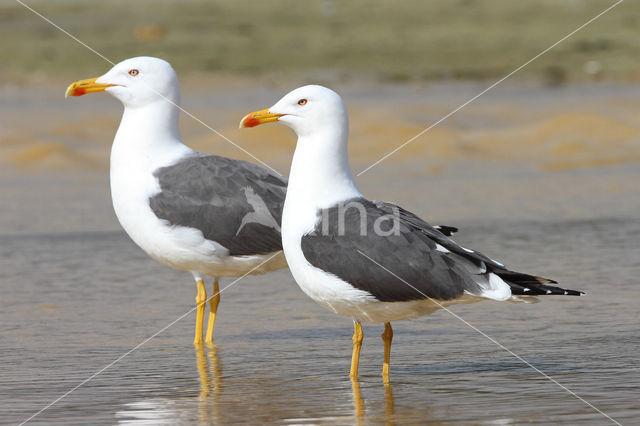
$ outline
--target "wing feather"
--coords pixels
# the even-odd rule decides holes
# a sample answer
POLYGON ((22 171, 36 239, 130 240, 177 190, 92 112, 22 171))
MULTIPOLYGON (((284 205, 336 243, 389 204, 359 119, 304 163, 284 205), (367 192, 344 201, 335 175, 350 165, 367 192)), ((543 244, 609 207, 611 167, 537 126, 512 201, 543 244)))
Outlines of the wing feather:
POLYGON ((287 180, 265 168, 248 162, 212 155, 196 155, 184 159, 173 165, 158 169, 154 174, 158 180, 161 190, 149 199, 149 204, 156 216, 167 221, 172 225, 189 227, 199 229, 207 240, 214 241, 227 248, 231 254, 236 256, 263 254, 282 250, 280 230, 282 210, 286 193, 287 180))

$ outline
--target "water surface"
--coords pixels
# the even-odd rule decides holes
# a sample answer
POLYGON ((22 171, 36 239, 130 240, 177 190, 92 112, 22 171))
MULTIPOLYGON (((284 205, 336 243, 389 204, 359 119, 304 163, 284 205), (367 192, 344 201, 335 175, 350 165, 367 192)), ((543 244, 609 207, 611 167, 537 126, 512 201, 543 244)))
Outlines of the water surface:
MULTIPOLYGON (((501 97, 487 99, 447 125, 454 135, 433 134, 424 143, 472 135, 450 154, 429 148, 392 159, 357 179, 364 193, 372 198, 398 202, 433 222, 460 227, 456 240, 516 269, 553 278, 566 287, 586 291, 586 297, 551 297, 534 304, 487 302, 452 307, 454 312, 618 421, 633 425, 640 416, 639 313, 640 240, 640 169, 633 157, 638 135, 620 123, 636 126, 638 103, 626 100, 626 90, 610 91, 611 99, 578 90, 529 96, 533 91, 514 89, 501 97), (608 145, 586 140, 586 157, 561 149, 571 137, 572 122, 583 135, 582 123, 596 122, 603 133, 613 110, 619 119, 608 145), (587 103, 602 120, 591 120, 588 115, 555 128, 545 105, 568 109, 587 103), (499 141, 531 134, 542 138, 509 148, 499 141), (569 161, 564 168, 548 168, 546 157, 569 161), (597 165, 598 148, 604 157, 621 160, 597 165)), ((213 347, 193 347, 193 312, 31 420, 35 424, 160 424, 164 423, 391 424, 607 424, 606 418, 444 310, 427 317, 394 323, 390 387, 383 386, 381 378, 382 346, 380 325, 366 325, 358 386, 348 380, 352 326, 349 320, 335 315, 314 304, 299 289, 286 270, 247 278, 223 291, 213 347)), ((120 109, 108 98, 90 98, 79 113, 71 105, 48 115, 41 108, 60 105, 60 100, 26 92, 20 94, 33 101, 0 106, 6 112, 0 137, 4 168, 0 173, 0 423, 15 424, 25 420, 193 308, 196 289, 189 274, 174 271, 147 258, 119 228, 110 205, 106 159, 120 109), (98 120, 93 127, 84 125, 89 118, 98 120), (107 113, 97 118, 94 108, 107 113)), ((375 117, 373 104, 403 121, 413 113, 411 133, 431 117, 437 118, 476 89, 457 88, 451 97, 446 90, 426 89, 434 98, 386 89, 373 98, 357 88, 346 94, 355 100, 353 169, 361 170, 402 139, 398 136, 381 146, 379 137, 368 158, 362 144, 369 140, 360 120, 375 117), (394 103, 420 103, 421 108, 394 109, 394 103)), ((292 147, 291 134, 266 131, 267 139, 284 138, 269 158, 269 146, 259 153, 285 171, 292 147)), ((274 91, 241 95, 232 115, 265 106, 277 95, 274 91)), ((201 96, 189 108, 219 120, 223 106, 201 96)), ((187 143, 203 146, 212 140, 207 131, 182 122, 187 143)), ((238 154, 230 149, 220 154, 238 154)))
MULTIPOLYGON (((385 389, 379 376, 382 356, 381 326, 366 325, 359 390, 348 381, 351 323, 318 307, 299 290, 286 270, 265 276, 250 277, 223 291, 214 347, 195 348, 191 345, 194 314, 189 315, 34 419, 34 423, 50 424, 200 422, 350 423, 359 419, 374 422, 409 423, 440 422, 496 424, 606 422, 605 418, 444 311, 419 319, 396 323, 392 359, 392 384, 385 389)), ((2 295, 0 419, 8 423, 20 422, 192 308, 194 287, 188 274, 172 271, 150 260, 120 232, 21 235, 0 237, 2 295)), ((478 247, 525 271, 540 272, 560 280, 563 285, 588 291, 588 297, 548 298, 534 305, 491 302, 453 307, 453 311, 616 419, 630 423, 640 414, 639 409, 637 277, 640 271, 637 243, 640 233, 639 219, 602 219, 569 221, 465 223, 457 241, 478 247)))

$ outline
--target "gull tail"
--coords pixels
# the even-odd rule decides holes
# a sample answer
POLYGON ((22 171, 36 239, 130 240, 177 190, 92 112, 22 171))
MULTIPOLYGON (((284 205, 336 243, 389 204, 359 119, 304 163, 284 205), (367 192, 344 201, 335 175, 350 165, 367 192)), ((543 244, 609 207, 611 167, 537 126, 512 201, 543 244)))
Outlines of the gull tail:
POLYGON ((512 271, 508 270, 494 270, 492 272, 499 276, 511 287, 511 291, 513 295, 525 295, 529 296, 548 295, 564 295, 579 296, 585 294, 584 292, 575 290, 566 289, 548 284, 557 284, 556 281, 540 277, 512 271))

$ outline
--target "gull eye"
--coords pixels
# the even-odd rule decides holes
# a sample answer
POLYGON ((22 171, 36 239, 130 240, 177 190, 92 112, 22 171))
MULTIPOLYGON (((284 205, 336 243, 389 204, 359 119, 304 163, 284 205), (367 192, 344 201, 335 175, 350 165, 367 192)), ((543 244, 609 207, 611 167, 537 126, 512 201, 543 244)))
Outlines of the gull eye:
POLYGON ((298 101, 298 105, 303 106, 307 104, 307 99, 301 99, 298 101))
POLYGON ((128 73, 130 75, 134 77, 138 75, 139 74, 139 70, 135 69, 131 69, 128 73))

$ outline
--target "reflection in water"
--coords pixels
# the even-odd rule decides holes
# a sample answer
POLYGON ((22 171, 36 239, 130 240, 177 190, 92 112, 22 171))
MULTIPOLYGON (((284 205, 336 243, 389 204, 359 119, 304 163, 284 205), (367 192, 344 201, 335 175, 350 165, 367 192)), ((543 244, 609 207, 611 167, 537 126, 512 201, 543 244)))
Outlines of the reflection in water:
MULTIPOLYGON (((394 347, 393 395, 382 383, 377 362, 370 362, 358 387, 346 378, 343 320, 319 308, 302 315, 281 307, 284 299, 290 306, 307 301, 284 270, 275 278, 252 277, 256 285, 238 286, 235 299, 230 297, 224 346, 195 348, 184 344, 188 325, 172 328, 73 393, 68 401, 42 413, 39 422, 50 424, 188 424, 207 423, 232 424, 357 424, 421 424, 432 423, 463 424, 602 423, 601 415, 471 331, 462 329, 445 311, 430 320, 403 322, 399 335, 413 344, 394 347), (256 321, 263 309, 269 321, 256 321)), ((182 314, 191 304, 184 299, 184 290, 151 263, 121 234, 0 236, 0 279, 3 289, 0 314, 2 363, 13 367, 0 369, 0 423, 19 423, 76 384, 75 378, 129 350, 135 335, 182 314), (153 289, 153 309, 140 310, 133 279, 153 289), (100 332, 100 340, 95 348, 86 352, 86 341, 100 332), (50 277, 55 277, 55 287, 43 296, 42 285, 50 277), (24 308, 24 300, 40 300, 34 312, 24 308), (86 275, 100 270, 95 279, 87 288, 86 275), (33 280, 19 280, 33 272, 33 280), (64 344, 50 346, 51 338, 64 344), (82 310, 75 306, 82 297, 82 310)), ((628 295, 637 293, 637 278, 640 274, 637 252, 640 223, 638 219, 604 219, 600 220, 524 222, 475 227, 468 223, 468 242, 482 240, 490 253, 508 252, 509 263, 527 265, 532 252, 545 256, 545 271, 565 282, 583 283, 590 296, 572 299, 547 299, 536 305, 490 303, 455 307, 461 316, 486 325, 503 342, 526 354, 535 365, 572 389, 588 389, 594 404, 622 423, 637 423, 639 382, 629 375, 629 366, 637 364, 637 303, 628 295), (609 287, 597 287, 610 273, 616 267, 616 284, 609 287), (589 347, 588 356, 579 356, 585 347, 589 347)))
POLYGON ((362 397, 360 388, 360 384, 358 380, 353 380, 352 383, 353 396, 355 413, 356 419, 359 425, 364 420, 365 408, 364 401, 362 397))
POLYGON ((199 375, 200 388, 200 392, 199 396, 201 400, 205 398, 209 395, 211 379, 208 371, 207 360, 204 354, 204 346, 201 344, 194 344, 195 349, 196 353, 197 363, 197 367, 199 375))
MULTIPOLYGON (((354 406, 354 411, 357 424, 364 424, 366 411, 365 406, 365 401, 362 396, 359 380, 352 381, 352 386, 354 406)), ((385 424, 390 425, 394 425, 394 399, 391 384, 385 384, 385 411, 384 409, 385 424)))
MULTIPOLYGON (((197 401, 197 418, 199 422, 206 424, 212 423, 217 424, 224 422, 220 401, 224 387, 221 363, 218 353, 220 348, 212 344, 195 344, 196 363, 198 374, 199 391, 197 401)), ((189 397, 183 398, 178 397, 174 399, 162 398, 152 398, 124 404, 125 409, 116 412, 115 416, 120 424, 172 424, 179 419, 183 420, 191 418, 195 421, 195 406, 190 403, 195 400, 189 397)))
POLYGON ((208 422, 219 423, 220 419, 219 400, 223 390, 223 384, 221 363, 218 354, 218 347, 213 344, 207 343, 206 346, 202 344, 194 344, 195 348, 200 386, 200 391, 198 405, 199 418, 201 422, 208 422))
POLYGON ((385 386, 385 410, 386 424, 391 425, 395 424, 393 419, 394 415, 394 399, 392 391, 392 387, 388 382, 385 386))

